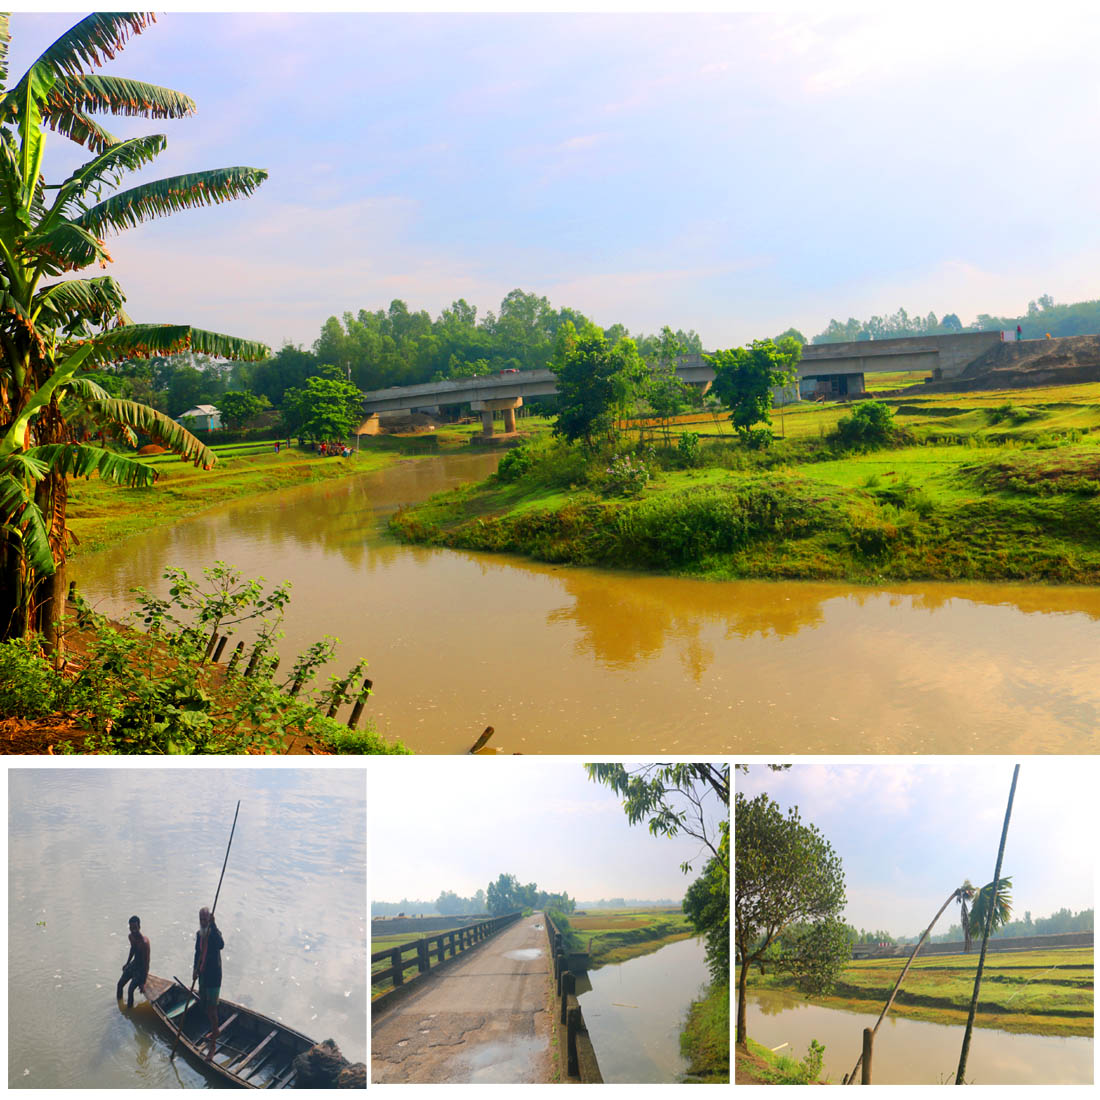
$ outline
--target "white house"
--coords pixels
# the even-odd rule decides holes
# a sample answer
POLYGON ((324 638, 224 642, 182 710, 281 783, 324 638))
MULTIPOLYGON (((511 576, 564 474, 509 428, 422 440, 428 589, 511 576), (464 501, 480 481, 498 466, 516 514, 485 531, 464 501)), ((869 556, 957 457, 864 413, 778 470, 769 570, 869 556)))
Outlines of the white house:
POLYGON ((194 407, 186 412, 176 417, 176 421, 182 424, 185 420, 189 420, 193 423, 189 427, 194 431, 212 431, 221 429, 221 413, 214 405, 203 404, 194 407))

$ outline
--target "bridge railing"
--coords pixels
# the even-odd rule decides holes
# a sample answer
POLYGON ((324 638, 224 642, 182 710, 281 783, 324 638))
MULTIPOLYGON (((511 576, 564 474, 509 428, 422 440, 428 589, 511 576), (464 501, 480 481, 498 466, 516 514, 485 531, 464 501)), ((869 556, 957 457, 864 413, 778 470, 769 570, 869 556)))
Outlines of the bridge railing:
POLYGON ((584 1083, 602 1083, 603 1079, 576 993, 576 975, 568 969, 568 954, 565 950, 562 935, 547 912, 544 917, 553 967, 553 978, 555 985, 556 1024, 566 1057, 565 1071, 569 1080, 584 1083))
POLYGON ((372 990, 384 994, 402 986, 433 968, 484 941, 520 918, 521 912, 516 912, 421 938, 373 952, 371 956, 371 976, 372 990), (390 965, 376 970, 374 964, 387 961, 390 965), (406 979, 406 971, 416 967, 416 974, 406 979))

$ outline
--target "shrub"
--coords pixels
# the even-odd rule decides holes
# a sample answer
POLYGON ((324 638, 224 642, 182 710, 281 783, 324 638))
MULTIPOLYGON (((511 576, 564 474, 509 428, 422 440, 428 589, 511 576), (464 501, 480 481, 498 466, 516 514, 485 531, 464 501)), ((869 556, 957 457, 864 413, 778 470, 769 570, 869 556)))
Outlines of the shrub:
POLYGON ((889 443, 895 432, 892 412, 884 403, 876 401, 865 401, 857 404, 850 415, 840 419, 834 432, 828 438, 843 449, 869 449, 889 443))
POLYGON ((37 640, 17 639, 0 644, 0 717, 33 718, 49 714, 55 709, 59 695, 63 692, 64 682, 43 654, 37 640))
POLYGON ((614 455, 605 472, 605 491, 610 494, 638 496, 652 477, 644 460, 628 453, 614 455))
POLYGON ((686 430, 678 435, 677 446, 677 453, 682 464, 686 466, 695 466, 699 463, 700 451, 700 444, 698 434, 686 430))
POLYGON ((520 446, 508 451, 503 455, 497 468, 497 474, 500 480, 506 482, 514 482, 529 472, 533 464, 533 459, 531 451, 527 446, 520 446))

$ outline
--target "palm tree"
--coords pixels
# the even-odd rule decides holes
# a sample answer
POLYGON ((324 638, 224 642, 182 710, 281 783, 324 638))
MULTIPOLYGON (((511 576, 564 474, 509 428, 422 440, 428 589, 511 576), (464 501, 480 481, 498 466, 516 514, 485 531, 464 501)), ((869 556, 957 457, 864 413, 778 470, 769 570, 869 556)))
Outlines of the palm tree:
MULTIPOLYGON (((919 939, 903 968, 872 1030, 874 1035, 891 1007, 911 966, 941 915, 954 901, 960 905, 960 922, 964 936, 965 950, 969 951, 973 932, 983 929, 991 901, 993 905, 993 928, 997 928, 1007 922, 1011 912, 1011 900, 1007 890, 1010 878, 999 878, 996 893, 991 882, 979 890, 967 879, 949 895, 919 939)), ((852 1084, 862 1061, 862 1052, 845 1082, 852 1084)))
POLYGON ((118 187, 124 175, 150 163, 167 145, 162 134, 118 141, 92 117, 103 113, 161 119, 192 115, 195 104, 183 94, 139 81, 91 73, 152 22, 149 13, 100 13, 84 18, 45 50, 17 83, 7 88, 8 15, 0 15, 0 639, 43 632, 49 641, 64 606, 67 478, 93 474, 130 487, 152 484, 156 472, 132 458, 79 440, 70 423, 78 413, 131 445, 140 431, 198 465, 213 466, 217 458, 199 440, 153 408, 112 397, 82 373, 128 358, 193 351, 224 358, 258 359, 267 355, 264 345, 185 326, 134 324, 124 311, 125 294, 111 277, 74 278, 73 273, 112 262, 103 237, 156 217, 251 194, 266 178, 264 170, 236 167, 166 178, 103 196, 118 187), (45 126, 86 147, 94 156, 58 185, 46 185, 41 174, 45 126))

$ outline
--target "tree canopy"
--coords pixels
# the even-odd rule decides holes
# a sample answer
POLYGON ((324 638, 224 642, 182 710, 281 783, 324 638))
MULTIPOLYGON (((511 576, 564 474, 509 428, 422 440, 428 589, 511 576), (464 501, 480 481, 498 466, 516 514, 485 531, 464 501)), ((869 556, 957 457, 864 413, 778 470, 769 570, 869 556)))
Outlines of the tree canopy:
POLYGON ((746 991, 749 966, 762 960, 783 933, 792 930, 784 951, 774 958, 775 965, 793 972, 806 988, 825 989, 850 955, 850 945, 840 914, 846 900, 841 860, 815 826, 803 823, 795 806, 784 816, 778 804, 765 793, 750 800, 738 792, 735 802, 735 941, 739 964, 737 1043, 747 1046, 746 991))
POLYGON ((770 339, 754 340, 749 346, 723 350, 703 357, 713 365, 715 373, 713 391, 722 403, 730 409, 730 419, 742 441, 755 445, 766 445, 771 439, 770 422, 774 387, 790 385, 797 377, 796 368, 801 355, 802 346, 794 336, 781 336, 778 343, 770 339))

